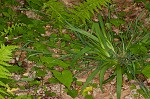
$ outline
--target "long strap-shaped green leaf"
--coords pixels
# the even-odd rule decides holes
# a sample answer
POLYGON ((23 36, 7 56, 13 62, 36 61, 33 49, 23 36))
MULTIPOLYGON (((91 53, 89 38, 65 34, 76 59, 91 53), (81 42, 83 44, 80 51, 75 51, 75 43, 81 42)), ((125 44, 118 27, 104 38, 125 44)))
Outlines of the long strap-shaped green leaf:
POLYGON ((80 93, 83 93, 83 91, 89 83, 96 75, 96 73, 97 75, 100 69, 99 65, 88 77, 82 88, 80 93))
POLYGON ((111 60, 102 64, 99 76, 100 77, 99 81, 100 79, 100 88, 102 92, 104 92, 102 87, 105 73, 106 71, 107 70, 111 67, 115 65, 116 65, 116 61, 115 60, 111 60))
POLYGON ((116 67, 117 71, 117 99, 120 99, 121 95, 122 82, 122 74, 120 65, 117 65, 117 69, 116 67))
POLYGON ((106 30, 105 29, 103 20, 101 15, 99 14, 98 13, 98 18, 102 31, 105 38, 106 39, 107 39, 106 30))
POLYGON ((104 38, 105 38, 107 47, 111 49, 114 53, 116 53, 113 46, 112 45, 109 40, 106 34, 106 30, 105 29, 103 20, 101 15, 99 14, 98 13, 98 18, 100 25, 104 38))
POLYGON ((71 64, 74 66, 74 65, 77 60, 78 59, 84 54, 92 49, 88 47, 86 47, 82 49, 74 58, 71 64))
MULTIPOLYGON (((103 54, 108 57, 110 57, 109 52, 108 54, 107 50, 104 49, 103 42, 99 41, 98 37, 97 37, 94 35, 88 32, 81 29, 76 28, 69 23, 67 23, 69 27, 68 28, 81 34, 91 39, 91 42, 92 40, 95 45, 100 45, 97 43, 101 43, 101 47, 100 50, 101 54, 103 54)), ((100 38, 103 39, 103 37, 100 38)))
POLYGON ((113 66, 107 63, 109 62, 105 63, 104 63, 102 68, 101 69, 99 76, 100 76, 100 80, 99 78, 100 84, 100 88, 102 92, 104 92, 102 86, 104 78, 104 75, 107 69, 111 67, 109 66, 113 66))
POLYGON ((103 49, 107 48, 105 47, 106 43, 105 45, 106 41, 101 31, 100 27, 98 23, 93 23, 92 30, 96 32, 95 33, 97 36, 100 44, 103 49))
POLYGON ((70 29, 74 31, 78 32, 83 35, 84 35, 97 42, 99 41, 97 37, 93 35, 88 32, 85 31, 81 29, 76 28, 70 24, 68 22, 69 28, 70 29))

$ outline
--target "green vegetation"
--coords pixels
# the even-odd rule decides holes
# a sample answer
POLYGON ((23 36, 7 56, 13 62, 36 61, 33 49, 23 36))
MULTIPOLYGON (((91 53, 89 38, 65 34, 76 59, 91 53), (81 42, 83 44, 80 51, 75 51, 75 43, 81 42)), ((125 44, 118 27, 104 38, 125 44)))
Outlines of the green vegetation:
POLYGON ((9 81, 7 81, 11 79, 11 74, 7 68, 8 67, 13 66, 7 63, 7 62, 11 60, 12 59, 11 55, 12 57, 12 50, 13 50, 18 47, 14 46, 5 46, 2 44, 1 43, 0 53, 1 57, 0 58, 0 87, 1 85, 0 90, 0 97, 1 99, 5 99, 4 96, 7 95, 9 96, 9 94, 13 94, 12 93, 8 84, 9 81))
MULTIPOLYGON (((124 12, 117 13, 117 19, 111 16, 115 11, 115 6, 111 6, 111 0, 86 0, 71 6, 66 5, 60 0, 25 0, 21 3, 14 0, 0 0, 0 41, 1 45, 0 52, 0 98, 5 99, 5 98, 12 99, 33 99, 35 98, 40 99, 44 97, 38 96, 37 92, 39 88, 43 88, 45 96, 53 97, 58 95, 57 93, 48 91, 46 84, 62 84, 65 88, 65 92, 73 98, 74 98, 81 94, 87 99, 93 99, 92 95, 88 94, 88 92, 93 90, 92 88, 100 87, 101 91, 104 92, 102 85, 108 83, 114 79, 116 79, 116 87, 117 99, 120 99, 123 80, 126 74, 128 81, 133 80, 141 87, 137 91, 138 93, 143 95, 144 98, 149 99, 150 97, 150 90, 143 82, 139 75, 142 75, 146 79, 150 77, 149 69, 150 70, 149 56, 150 46, 150 29, 144 25, 143 14, 148 21, 149 21, 150 2, 143 0, 135 0, 135 2, 143 2, 145 5, 143 9, 133 21, 126 21, 124 12), (34 89, 34 94, 20 95, 16 95, 14 91, 21 90, 31 89, 30 88, 34 89), (85 83, 80 82, 77 77, 81 74, 83 75, 88 73, 91 72, 85 83), (104 80, 104 74, 109 70, 112 72, 108 78, 104 80), (99 84, 96 83, 92 84, 92 80, 99 75, 99 84), (11 79, 12 75, 20 75, 21 79, 11 79), (28 68, 27 61, 30 61, 35 64, 28 68), (101 12, 103 6, 107 11, 107 15, 101 12), (93 15, 97 16, 97 21, 92 21, 93 15), (82 87, 80 91, 75 88, 74 85, 82 87), (10 65, 9 61, 14 58, 15 62, 10 65), (45 82, 45 78, 52 73, 50 77, 45 82), (27 82, 26 86, 17 84, 27 82), (12 51, 20 53, 16 54, 12 55, 12 51), (117 33, 113 30, 117 28, 117 33)), ((130 12, 126 14, 132 13, 130 12)))
MULTIPOLYGON (((150 35, 149 30, 143 31, 140 34, 137 26, 139 18, 137 18, 136 23, 132 23, 134 27, 136 30, 129 30, 125 32, 118 35, 120 39, 117 43, 112 41, 115 39, 113 37, 116 35, 111 35, 111 33, 106 33, 103 21, 101 15, 98 15, 99 22, 94 22, 91 31, 93 32, 89 33, 85 31, 74 27, 70 25, 69 27, 70 29, 79 33, 86 36, 85 37, 89 40, 86 43, 85 47, 78 53, 74 59, 77 60, 77 58, 76 57, 80 58, 82 56, 86 54, 85 58, 89 58, 95 60, 99 62, 98 66, 93 69, 94 70, 88 78, 86 82, 83 86, 81 92, 85 89, 88 84, 95 76, 95 75, 99 74, 100 83, 100 87, 103 92, 102 85, 102 84, 107 82, 115 78, 116 75, 117 87, 117 98, 119 99, 121 94, 121 88, 122 84, 123 74, 127 75, 129 80, 133 79, 138 81, 139 83, 140 81, 140 80, 136 75, 141 73, 140 69, 146 68, 143 71, 144 74, 148 76, 148 71, 146 72, 147 71, 149 67, 149 63, 143 61, 150 55, 148 55, 149 43, 149 39, 150 35), (112 75, 108 78, 108 79, 104 81, 104 75, 106 71, 107 70, 111 68, 113 71, 112 75), (130 32, 130 35, 126 34, 130 32)), ((146 98, 150 98, 150 94, 147 94, 146 98)), ((143 91, 147 91, 145 90, 143 89, 143 91)), ((142 84, 141 87, 143 87, 142 84)))

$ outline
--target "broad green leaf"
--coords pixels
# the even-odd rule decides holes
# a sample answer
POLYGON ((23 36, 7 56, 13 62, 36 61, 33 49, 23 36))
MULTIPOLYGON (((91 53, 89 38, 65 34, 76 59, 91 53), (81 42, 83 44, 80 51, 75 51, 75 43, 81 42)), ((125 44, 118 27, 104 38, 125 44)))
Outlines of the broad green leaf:
POLYGON ((146 66, 142 71, 142 72, 146 77, 150 78, 150 65, 146 66))
POLYGON ((78 91, 74 89, 72 90, 68 90, 67 94, 71 96, 73 98, 77 97, 78 93, 78 91))
POLYGON ((130 49, 130 50, 132 53, 133 54, 138 54, 139 55, 146 54, 148 50, 144 45, 140 44, 137 44, 133 45, 130 49))
POLYGON ((37 71, 36 69, 37 74, 36 72, 36 76, 40 77, 44 77, 46 75, 46 71, 38 69, 37 71))
POLYGON ((120 65, 117 65, 116 72, 117 70, 117 79, 116 77, 117 81, 117 99, 120 99, 121 95, 122 81, 122 73, 120 65))
POLYGON ((64 34, 63 36, 64 40, 69 41, 71 40, 71 38, 69 34, 64 34))
POLYGON ((9 13, 5 12, 2 12, 5 17, 10 17, 9 13))
POLYGON ((42 42, 36 42, 32 44, 34 45, 32 46, 34 46, 36 50, 41 51, 48 52, 47 47, 44 43, 43 45, 42 42))
POLYGON ((92 95, 87 95, 86 94, 85 99, 94 99, 92 95))
POLYGON ((150 12, 150 2, 146 4, 145 8, 149 10, 150 12))
POLYGON ((117 27, 118 27, 123 24, 125 24, 125 21, 124 21, 120 19, 110 19, 110 22, 117 27))
POLYGON ((59 72, 55 70, 51 71, 53 72, 54 76, 55 77, 63 84, 69 89, 70 89, 71 84, 73 80, 72 74, 71 71, 67 70, 63 70, 62 72, 59 72))
POLYGON ((49 96, 54 97, 52 96, 56 96, 58 95, 54 92, 50 92, 48 91, 45 93, 49 96))
POLYGON ((59 83, 58 79, 56 78, 50 78, 49 77, 48 82, 54 84, 59 83))
POLYGON ((80 81, 76 81, 76 85, 81 86, 82 86, 82 82, 80 81))
POLYGON ((28 85, 33 86, 38 86, 42 83, 39 81, 35 80, 28 83, 30 84, 28 85))
POLYGON ((24 68, 20 66, 15 65, 13 66, 6 67, 12 74, 12 72, 15 73, 20 73, 24 72, 25 69, 24 68))
POLYGON ((22 78, 21 81, 33 81, 35 79, 33 78, 22 78))
POLYGON ((99 74, 97 73, 101 70, 99 70, 99 65, 88 77, 82 88, 80 93, 83 93, 83 91, 87 86, 92 79, 97 75, 95 74, 99 74))

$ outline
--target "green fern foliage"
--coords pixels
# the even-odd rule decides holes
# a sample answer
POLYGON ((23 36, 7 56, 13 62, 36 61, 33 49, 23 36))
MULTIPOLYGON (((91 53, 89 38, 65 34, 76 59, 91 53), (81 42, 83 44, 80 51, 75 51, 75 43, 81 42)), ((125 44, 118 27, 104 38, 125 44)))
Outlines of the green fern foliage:
POLYGON ((61 2, 56 1, 58 0, 49 0, 46 4, 45 2, 43 7, 46 11, 46 12, 50 18, 51 19, 53 19, 49 21, 53 23, 51 24, 54 24, 56 27, 56 24, 62 25, 63 21, 63 19, 66 15, 67 14, 65 10, 66 8, 66 6, 61 2))
POLYGON ((44 3, 44 6, 43 7, 48 15, 49 15, 52 22, 56 24, 58 23, 60 24, 58 25, 63 25, 59 23, 63 23, 66 21, 75 25, 77 25, 82 22, 83 23, 85 23, 90 20, 92 16, 93 16, 95 12, 97 12, 102 8, 100 7, 105 6, 110 2, 112 1, 110 0, 87 0, 83 2, 78 5, 73 5, 73 7, 68 7, 61 2, 60 2, 56 0, 49 0, 48 2, 44 3))
POLYGON ((4 99, 4 98, 2 94, 8 95, 8 92, 7 94, 5 89, 9 86, 7 84, 2 81, 2 79, 10 79, 11 74, 10 73, 6 68, 6 66, 11 66, 11 65, 7 63, 7 62, 11 60, 12 59, 11 55, 12 57, 12 50, 13 50, 18 47, 14 46, 6 46, 2 44, 0 47, 0 99, 4 99))
POLYGON ((101 6, 105 6, 111 1, 109 0, 87 0, 84 2, 79 4, 79 6, 75 6, 73 7, 74 9, 69 10, 73 16, 71 17, 74 18, 74 17, 77 18, 75 17, 76 15, 78 19, 79 18, 78 20, 80 20, 84 23, 86 23, 86 20, 91 20, 89 19, 93 16, 91 15, 94 15, 94 12, 98 12, 101 8, 102 10, 101 6))

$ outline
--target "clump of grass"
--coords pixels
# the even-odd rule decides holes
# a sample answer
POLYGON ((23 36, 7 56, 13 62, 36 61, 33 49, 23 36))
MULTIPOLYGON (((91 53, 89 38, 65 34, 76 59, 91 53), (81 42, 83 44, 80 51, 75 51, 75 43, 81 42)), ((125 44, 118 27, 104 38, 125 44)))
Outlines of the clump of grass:
POLYGON ((80 36, 82 41, 86 39, 87 41, 84 42, 85 47, 76 55, 72 63, 74 65, 75 65, 77 60, 82 57, 86 54, 85 58, 89 59, 88 56, 92 60, 98 61, 99 63, 94 69, 93 67, 93 72, 89 75, 81 90, 81 94, 91 80, 98 74, 99 74, 100 89, 104 92, 102 86, 106 82, 110 81, 116 77, 117 85, 116 83, 117 90, 116 88, 117 95, 117 99, 120 99, 121 95, 122 83, 123 75, 127 75, 128 79, 131 80, 135 80, 140 83, 138 84, 141 86, 141 90, 142 90, 146 93, 146 97, 150 99, 150 94, 147 89, 142 83, 138 77, 137 76, 138 74, 142 74, 142 70, 146 65, 147 67, 147 63, 144 62, 145 58, 148 57, 149 44, 150 34, 148 31, 139 31, 139 27, 140 27, 138 23, 141 17, 142 16, 137 17, 135 23, 131 23, 127 26, 127 30, 123 33, 119 33, 118 36, 120 40, 118 42, 114 42, 113 40, 114 38, 114 34, 110 33, 108 32, 110 31, 106 31, 105 25, 103 21, 102 17, 99 13, 98 16, 98 22, 93 22, 92 28, 90 33, 84 30, 75 27, 70 24, 67 25, 69 25, 69 29, 77 33, 79 33, 79 35, 83 35, 84 36, 80 36), (113 72, 108 79, 104 80, 104 75, 106 71, 111 68, 112 68, 113 72), (134 26, 133 30, 130 26, 134 26))

